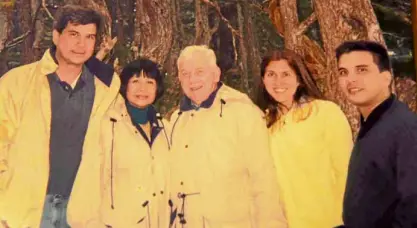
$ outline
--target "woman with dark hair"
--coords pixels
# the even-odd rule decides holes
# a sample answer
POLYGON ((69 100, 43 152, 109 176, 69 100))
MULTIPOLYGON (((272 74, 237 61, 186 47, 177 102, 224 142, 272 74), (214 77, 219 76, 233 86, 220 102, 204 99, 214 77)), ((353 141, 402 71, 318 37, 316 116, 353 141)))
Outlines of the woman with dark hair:
POLYGON ((169 174, 167 158, 170 145, 167 135, 166 123, 156 111, 153 105, 163 94, 163 75, 158 69, 157 64, 147 59, 140 59, 127 64, 120 75, 121 81, 120 96, 112 110, 108 111, 108 117, 104 119, 102 132, 105 166, 103 170, 103 198, 101 212, 102 221, 107 225, 113 227, 120 227, 167 228, 169 221, 169 212, 167 184, 169 174))
POLYGON ((301 58, 292 51, 287 50, 274 51, 262 60, 261 69, 262 82, 259 89, 258 104, 261 109, 265 111, 266 119, 270 134, 270 147, 276 167, 280 193, 288 223, 290 228, 313 228, 334 227, 342 222, 342 205, 349 158, 352 145, 352 138, 350 126, 344 114, 337 105, 324 99, 301 58))

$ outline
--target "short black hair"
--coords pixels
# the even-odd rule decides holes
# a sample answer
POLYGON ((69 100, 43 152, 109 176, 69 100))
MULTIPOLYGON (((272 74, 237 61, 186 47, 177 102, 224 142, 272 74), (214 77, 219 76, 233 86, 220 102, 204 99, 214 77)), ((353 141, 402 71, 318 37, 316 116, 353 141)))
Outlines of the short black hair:
POLYGON ((90 8, 76 5, 72 5, 68 4, 70 5, 66 5, 59 9, 56 16, 53 27, 55 31, 56 29, 60 34, 66 28, 69 23, 76 24, 80 25, 95 24, 97 29, 97 37, 98 39, 101 35, 103 27, 103 19, 101 14, 95 10, 90 8))
POLYGON ((145 77, 153 79, 156 81, 157 87, 156 95, 154 103, 163 95, 164 90, 163 75, 158 68, 158 64, 146 58, 140 58, 129 63, 124 67, 120 75, 121 83, 120 92, 122 96, 126 99, 126 92, 128 83, 131 78, 135 76, 139 76, 142 71, 143 71, 145 77))
POLYGON ((348 41, 343 43, 339 46, 338 46, 336 50, 336 54, 337 62, 339 62, 340 57, 344 54, 346 54, 355 51, 365 51, 371 53, 373 57, 375 63, 378 67, 380 71, 380 72, 387 71, 391 72, 392 69, 390 60, 387 49, 382 45, 376 42, 370 41, 360 40, 356 40, 358 41, 348 41))

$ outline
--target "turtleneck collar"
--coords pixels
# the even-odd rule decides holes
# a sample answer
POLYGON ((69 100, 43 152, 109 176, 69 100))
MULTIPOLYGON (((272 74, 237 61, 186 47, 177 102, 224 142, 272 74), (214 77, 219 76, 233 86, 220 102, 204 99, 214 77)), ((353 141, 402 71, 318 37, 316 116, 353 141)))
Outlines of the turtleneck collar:
POLYGON ((145 124, 149 122, 149 115, 148 117, 149 106, 148 106, 145 108, 139 108, 132 105, 128 102, 126 102, 126 105, 128 113, 129 113, 132 120, 135 124, 139 124, 141 125, 145 124))

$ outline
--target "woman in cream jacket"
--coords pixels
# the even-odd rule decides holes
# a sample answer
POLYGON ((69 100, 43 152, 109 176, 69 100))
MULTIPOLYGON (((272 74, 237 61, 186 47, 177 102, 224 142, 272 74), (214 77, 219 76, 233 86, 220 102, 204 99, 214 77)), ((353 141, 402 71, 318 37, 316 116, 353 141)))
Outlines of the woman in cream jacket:
POLYGON ((125 67, 121 74, 121 95, 117 101, 114 109, 109 111, 108 117, 104 119, 102 137, 106 165, 103 170, 103 201, 101 209, 101 217, 105 225, 115 228, 127 228, 131 227, 150 228, 167 228, 169 221, 169 211, 167 181, 169 176, 167 159, 169 148, 166 124, 152 105, 163 94, 163 77, 158 68, 156 63, 146 59, 141 59, 132 62, 125 67))

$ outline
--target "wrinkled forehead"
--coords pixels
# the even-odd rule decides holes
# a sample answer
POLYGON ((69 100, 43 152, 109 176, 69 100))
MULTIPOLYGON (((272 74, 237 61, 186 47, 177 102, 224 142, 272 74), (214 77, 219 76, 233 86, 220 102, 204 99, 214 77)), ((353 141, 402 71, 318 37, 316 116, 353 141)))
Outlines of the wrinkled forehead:
POLYGON ((198 58, 200 59, 185 58, 180 61, 178 65, 178 69, 180 72, 187 71, 187 72, 190 71, 200 70, 207 71, 213 69, 214 65, 209 62, 204 60, 205 59, 198 58))

